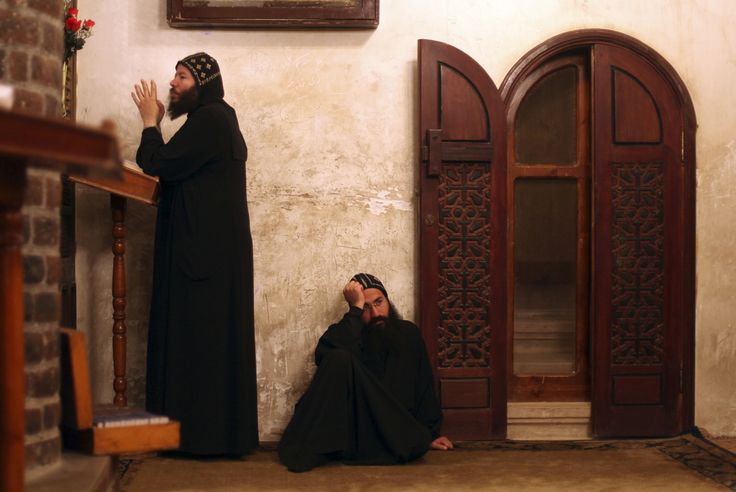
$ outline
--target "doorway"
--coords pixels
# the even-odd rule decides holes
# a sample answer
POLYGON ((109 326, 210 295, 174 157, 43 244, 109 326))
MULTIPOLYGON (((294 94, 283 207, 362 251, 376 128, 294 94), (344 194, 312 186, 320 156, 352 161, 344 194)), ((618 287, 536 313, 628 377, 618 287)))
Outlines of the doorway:
POLYGON ((562 34, 533 49, 511 69, 499 90, 475 60, 447 44, 424 40, 419 42, 421 171, 420 230, 420 319, 445 413, 445 433, 457 439, 505 438, 507 401, 591 401, 593 434, 598 437, 675 435, 693 426, 694 248, 694 113, 687 91, 672 67, 654 51, 633 39, 612 31, 592 30, 562 34))
POLYGON ((590 337, 590 182, 591 170, 590 121, 590 63, 583 52, 561 54, 542 64, 526 77, 523 87, 514 92, 507 109, 508 231, 509 348, 510 362, 509 401, 590 401, 589 345, 590 337))

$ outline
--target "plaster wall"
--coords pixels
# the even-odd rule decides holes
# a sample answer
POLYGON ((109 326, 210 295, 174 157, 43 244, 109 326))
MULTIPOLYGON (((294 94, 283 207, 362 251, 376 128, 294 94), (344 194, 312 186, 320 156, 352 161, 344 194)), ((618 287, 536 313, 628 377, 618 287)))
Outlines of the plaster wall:
MULTIPOLYGON (((220 61, 227 99, 237 110, 242 130, 249 145, 248 192, 255 252, 256 339, 258 362, 260 436, 263 441, 277 440, 314 369, 310 357, 319 334, 344 311, 340 289, 354 271, 371 271, 384 280, 396 305, 411 319, 416 313, 417 219, 417 38, 444 40, 469 54, 484 67, 497 85, 523 53, 556 34, 580 28, 607 28, 631 35, 655 49, 675 67, 691 93, 699 125, 697 136, 697 305, 696 424, 718 435, 736 435, 736 338, 734 334, 736 275, 736 145, 736 92, 731 88, 736 75, 736 10, 732 0, 527 0, 492 2, 477 0, 383 0, 378 30, 182 30, 167 27, 164 1, 130 0, 122 2, 79 1, 81 16, 96 20, 94 34, 79 56, 78 119, 96 124, 108 117, 117 123, 125 157, 133 160, 141 125, 129 91, 141 77, 156 80, 160 89, 166 88, 177 59, 203 49, 220 61)), ((109 338, 112 310, 108 293, 111 273, 110 222, 107 197, 81 187, 78 191, 78 283, 79 327, 90 333, 96 400, 110 401, 112 375, 109 338)), ((129 391, 132 402, 142 403, 154 212, 146 206, 129 205, 128 275, 129 391)), ((169 138, 182 122, 164 120, 164 136, 169 138)))

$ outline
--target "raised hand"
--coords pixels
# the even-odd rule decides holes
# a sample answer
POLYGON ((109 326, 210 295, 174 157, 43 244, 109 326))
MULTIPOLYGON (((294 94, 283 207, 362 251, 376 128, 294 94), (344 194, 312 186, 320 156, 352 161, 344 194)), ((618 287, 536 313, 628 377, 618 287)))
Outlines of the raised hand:
POLYGON ((343 295, 345 299, 349 305, 357 307, 362 310, 365 304, 364 289, 362 285, 358 281, 350 280, 345 286, 343 290, 343 295))
POLYGON ((131 91, 131 96, 138 109, 145 127, 158 127, 165 113, 165 108, 163 104, 157 97, 157 88, 155 83, 152 79, 149 85, 146 81, 142 79, 140 84, 135 84, 133 93, 131 91))

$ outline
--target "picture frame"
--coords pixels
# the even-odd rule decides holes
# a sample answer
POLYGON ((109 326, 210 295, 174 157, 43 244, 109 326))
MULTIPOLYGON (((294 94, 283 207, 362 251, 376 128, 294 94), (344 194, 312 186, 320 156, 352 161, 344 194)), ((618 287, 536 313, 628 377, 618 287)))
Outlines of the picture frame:
POLYGON ((379 21, 379 0, 167 0, 167 19, 170 27, 232 27, 265 28, 377 28, 379 21))

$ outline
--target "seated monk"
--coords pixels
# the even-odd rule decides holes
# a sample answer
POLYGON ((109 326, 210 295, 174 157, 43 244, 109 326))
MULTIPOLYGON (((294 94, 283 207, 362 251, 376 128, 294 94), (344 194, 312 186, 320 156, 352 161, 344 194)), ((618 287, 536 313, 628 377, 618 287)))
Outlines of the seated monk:
POLYGON ((294 414, 283 435, 278 448, 279 460, 293 472, 303 472, 332 460, 338 460, 350 465, 385 465, 409 462, 422 456, 430 449, 447 450, 454 446, 449 439, 439 435, 442 413, 435 393, 432 373, 423 339, 417 326, 401 318, 389 300, 386 289, 376 277, 363 273, 354 276, 343 289, 343 295, 350 308, 338 323, 331 325, 319 340, 315 353, 317 370, 308 389, 296 405, 294 414))

